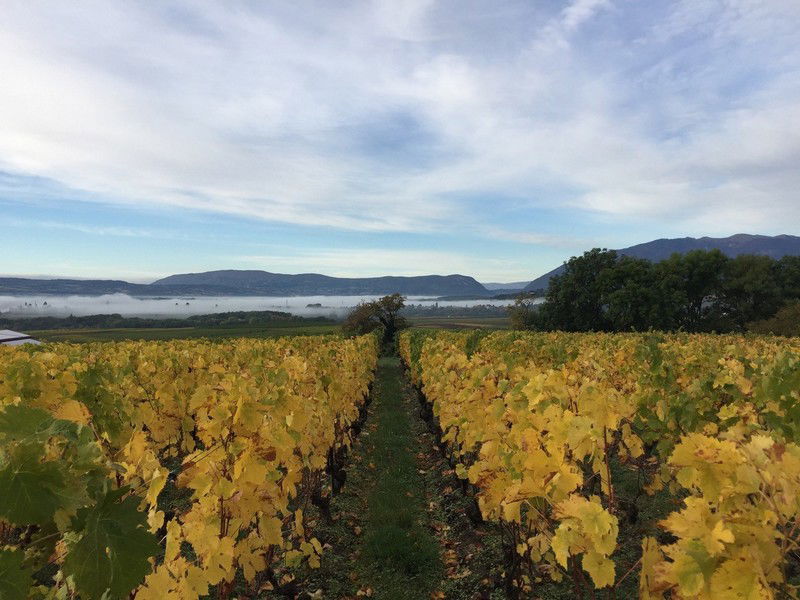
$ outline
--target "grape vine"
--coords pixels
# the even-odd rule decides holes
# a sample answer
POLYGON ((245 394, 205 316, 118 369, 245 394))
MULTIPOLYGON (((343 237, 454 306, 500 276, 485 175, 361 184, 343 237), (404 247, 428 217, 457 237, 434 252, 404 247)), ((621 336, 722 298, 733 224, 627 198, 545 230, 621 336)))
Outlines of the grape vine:
POLYGON ((321 500, 330 487, 322 485, 326 470, 352 441, 350 429, 367 394, 377 360, 377 341, 372 335, 348 340, 332 336, 267 340, 135 342, 0 348, 0 595, 5 599, 69 597, 76 594, 81 598, 194 599, 214 591, 219 598, 230 597, 239 573, 252 593, 285 584, 275 576, 275 565, 318 567, 322 548, 303 516, 309 502, 321 500), (180 510, 162 501, 168 487, 186 500, 180 510))
POLYGON ((800 402, 800 343, 796 340, 761 337, 644 334, 472 333, 411 331, 400 336, 400 352, 432 408, 459 476, 473 487, 483 517, 501 524, 511 552, 505 572, 516 594, 531 593, 542 579, 571 580, 579 597, 603 589, 610 598, 638 572, 640 598, 774 598, 778 593, 798 597, 791 575, 798 567, 800 480, 798 409, 800 402), (642 550, 634 561, 618 559, 621 522, 635 522, 648 497, 664 493, 676 508, 657 523, 640 523, 639 530, 656 529, 638 540, 642 550), (637 495, 620 494, 619 478, 634 472, 640 483, 637 495))

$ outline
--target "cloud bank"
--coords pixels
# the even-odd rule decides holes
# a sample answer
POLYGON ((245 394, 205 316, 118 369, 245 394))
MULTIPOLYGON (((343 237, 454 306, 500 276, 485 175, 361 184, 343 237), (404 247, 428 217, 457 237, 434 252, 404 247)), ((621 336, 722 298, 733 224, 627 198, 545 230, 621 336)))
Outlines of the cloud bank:
POLYGON ((0 32, 0 171, 69 189, 89 200, 121 205, 210 211, 281 223, 366 232, 441 232, 463 227, 479 236, 558 246, 561 235, 540 229, 537 210, 561 210, 565 224, 574 213, 608 223, 642 224, 655 231, 662 222, 688 234, 796 233, 800 217, 800 58, 800 3, 777 0, 574 0, 570 2, 292 2, 57 3, 27 0, 4 3, 0 32))

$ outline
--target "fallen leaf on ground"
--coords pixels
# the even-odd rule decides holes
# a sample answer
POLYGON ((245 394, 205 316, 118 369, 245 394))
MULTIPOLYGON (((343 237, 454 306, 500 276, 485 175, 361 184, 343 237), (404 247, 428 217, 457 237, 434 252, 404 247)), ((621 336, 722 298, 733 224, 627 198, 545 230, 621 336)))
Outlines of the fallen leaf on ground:
POLYGON ((365 587, 367 588, 362 588, 357 592, 357 596, 360 597, 372 597, 374 592, 372 588, 370 587, 365 587))

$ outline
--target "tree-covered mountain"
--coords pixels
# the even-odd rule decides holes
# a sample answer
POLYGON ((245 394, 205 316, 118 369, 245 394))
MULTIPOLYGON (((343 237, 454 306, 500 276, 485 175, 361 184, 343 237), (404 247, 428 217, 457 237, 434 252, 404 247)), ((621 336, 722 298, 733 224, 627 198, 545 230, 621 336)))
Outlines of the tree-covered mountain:
MULTIPOLYGON (((789 255, 800 255, 800 237, 789 235, 770 236, 745 234, 737 234, 726 238, 714 238, 708 237, 694 238, 690 237, 670 239, 660 239, 617 250, 618 254, 655 261, 665 260, 675 253, 684 254, 693 250, 707 250, 718 249, 730 258, 745 254, 762 255, 777 259, 789 255)), ((525 287, 525 291, 545 290, 551 277, 564 272, 564 264, 534 280, 525 287)))
POLYGON ((248 296, 361 295, 385 295, 395 293, 407 295, 454 296, 490 296, 489 291, 471 277, 462 275, 401 277, 339 278, 316 274, 301 274, 295 275, 271 273, 263 271, 224 270, 201 273, 179 274, 170 276, 149 284, 137 284, 116 280, 32 279, 20 278, 0 278, 0 295, 45 294, 59 294, 94 295, 121 293, 133 296, 211 296, 215 295, 248 296))
POLYGON ((341 278, 312 273, 291 275, 255 270, 222 270, 206 272, 172 275, 150 284, 152 288, 183 286, 202 286, 211 289, 217 288, 234 289, 250 295, 274 295, 278 296, 301 295, 382 295, 396 293, 407 295, 488 295, 488 291, 472 277, 461 275, 435 275, 408 277, 389 276, 365 278, 341 278))

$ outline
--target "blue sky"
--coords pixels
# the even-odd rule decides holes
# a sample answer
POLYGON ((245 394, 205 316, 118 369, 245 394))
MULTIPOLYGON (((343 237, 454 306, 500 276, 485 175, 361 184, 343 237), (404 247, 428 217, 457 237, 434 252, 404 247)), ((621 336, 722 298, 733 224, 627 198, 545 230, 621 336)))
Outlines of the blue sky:
POLYGON ((174 272, 243 268, 353 276, 462 272, 484 281, 527 281, 592 246, 622 247, 656 238, 739 233, 800 234, 800 3, 787 0, 594 0, 501 2, 408 0, 401 2, 66 2, 12 1, 4 4, 0 33, 0 199, 3 274, 109 277, 146 281, 174 272))

